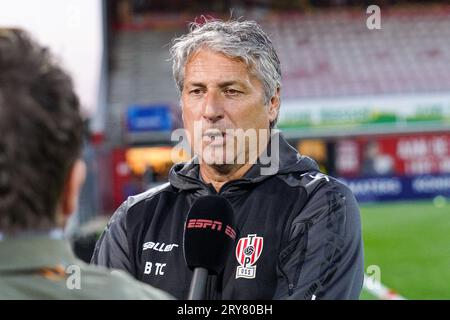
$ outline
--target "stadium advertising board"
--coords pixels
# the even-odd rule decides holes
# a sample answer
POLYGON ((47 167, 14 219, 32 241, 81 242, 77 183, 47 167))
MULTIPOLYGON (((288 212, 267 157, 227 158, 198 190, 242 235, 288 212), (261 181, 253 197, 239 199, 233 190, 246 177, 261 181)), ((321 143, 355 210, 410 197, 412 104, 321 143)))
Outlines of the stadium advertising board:
POLYGON ((288 136, 293 137, 330 136, 356 134, 412 132, 423 132, 450 129, 450 94, 422 94, 417 95, 370 96, 362 97, 315 99, 284 100, 280 112, 278 126, 288 136))
POLYGON ((437 175, 427 175, 392 177, 369 177, 341 179, 352 191, 359 202, 372 202, 398 200, 409 200, 424 199, 446 197, 450 197, 450 174, 441 174, 437 175))
POLYGON ((442 132, 443 133, 412 134, 404 135, 366 136, 354 138, 347 138, 339 140, 336 145, 336 165, 337 175, 345 177, 376 176, 397 175, 395 176, 450 173, 450 133, 442 132))
POLYGON ((417 134, 390 136, 369 136, 350 139, 348 138, 338 141, 336 145, 336 172, 354 192, 359 201, 372 201, 406 199, 432 198, 438 196, 450 196, 450 133, 443 132, 432 134, 417 134))
POLYGON ((128 132, 136 132, 159 131, 170 131, 172 127, 171 124, 171 119, 170 110, 168 106, 164 105, 156 105, 142 106, 134 105, 128 107, 127 112, 127 128, 128 132))

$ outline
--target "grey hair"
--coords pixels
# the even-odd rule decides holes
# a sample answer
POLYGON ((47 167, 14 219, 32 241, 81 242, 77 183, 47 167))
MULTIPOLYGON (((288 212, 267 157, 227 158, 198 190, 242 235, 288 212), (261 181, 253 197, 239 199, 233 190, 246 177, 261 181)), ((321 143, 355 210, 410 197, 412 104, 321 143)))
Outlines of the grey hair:
MULTIPOLYGON (((245 62, 249 68, 263 84, 264 88, 264 103, 267 105, 276 92, 281 86, 281 71, 279 58, 271 41, 259 24, 254 21, 237 21, 235 20, 225 21, 202 18, 206 21, 203 24, 195 22, 190 24, 190 32, 173 40, 173 44, 170 50, 170 54, 172 62, 173 75, 180 94, 182 92, 184 83, 184 67, 191 55, 200 49, 205 47, 233 58, 238 58, 245 62)), ((271 123, 271 127, 275 126, 276 120, 271 123)))

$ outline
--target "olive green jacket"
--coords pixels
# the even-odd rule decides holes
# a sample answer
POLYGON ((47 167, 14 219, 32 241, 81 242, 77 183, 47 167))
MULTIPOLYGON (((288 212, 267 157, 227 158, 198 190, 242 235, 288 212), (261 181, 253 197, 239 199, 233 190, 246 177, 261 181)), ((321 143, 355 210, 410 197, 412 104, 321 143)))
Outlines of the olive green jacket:
POLYGON ((173 299, 170 295, 143 283, 137 281, 127 274, 121 271, 112 271, 99 267, 86 264, 74 256, 67 241, 60 239, 53 239, 48 236, 28 236, 26 237, 0 239, 0 299, 173 299))

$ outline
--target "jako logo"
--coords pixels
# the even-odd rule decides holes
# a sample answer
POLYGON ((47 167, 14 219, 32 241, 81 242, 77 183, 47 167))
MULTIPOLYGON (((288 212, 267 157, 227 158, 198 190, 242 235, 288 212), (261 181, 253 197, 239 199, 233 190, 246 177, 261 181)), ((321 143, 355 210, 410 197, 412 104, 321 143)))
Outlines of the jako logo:
MULTIPOLYGON (((187 224, 187 229, 195 228, 202 229, 208 228, 212 230, 221 231, 223 223, 220 221, 213 220, 207 219, 190 219, 187 224)), ((232 239, 234 240, 236 237, 236 232, 228 225, 227 225, 224 232, 227 235, 232 239)))

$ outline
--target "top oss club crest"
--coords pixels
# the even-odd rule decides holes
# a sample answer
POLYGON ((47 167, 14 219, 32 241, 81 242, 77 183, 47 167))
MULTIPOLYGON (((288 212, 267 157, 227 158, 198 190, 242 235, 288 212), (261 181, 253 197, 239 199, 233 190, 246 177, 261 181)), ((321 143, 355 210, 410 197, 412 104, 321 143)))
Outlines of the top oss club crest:
POLYGON ((236 275, 236 279, 239 278, 253 279, 256 275, 256 265, 254 265, 260 256, 263 248, 263 237, 259 237, 255 234, 251 234, 244 238, 239 239, 238 243, 236 247, 236 257, 240 265, 237 268, 236 275))

